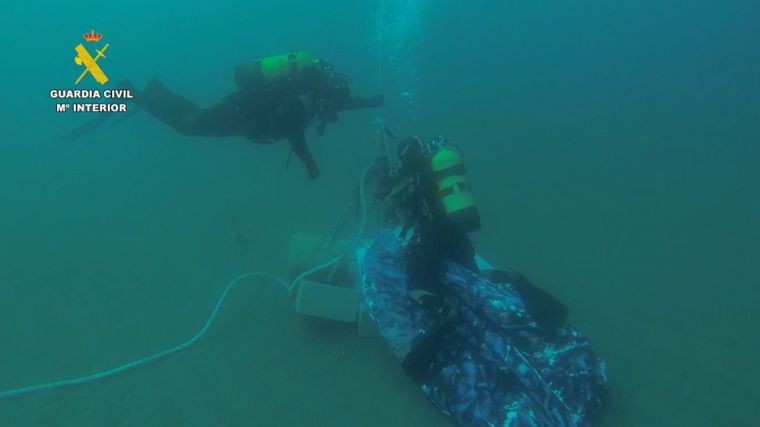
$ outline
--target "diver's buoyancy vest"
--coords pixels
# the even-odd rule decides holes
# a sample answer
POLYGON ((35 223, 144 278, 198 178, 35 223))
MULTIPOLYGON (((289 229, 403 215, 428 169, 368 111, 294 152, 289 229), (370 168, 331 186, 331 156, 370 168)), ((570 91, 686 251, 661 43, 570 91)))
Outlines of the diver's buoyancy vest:
POLYGON ((311 54, 303 51, 295 51, 285 54, 257 58, 252 61, 237 65, 234 69, 234 79, 239 88, 243 90, 249 90, 258 89, 267 85, 275 85, 280 82, 290 79, 309 71, 317 68, 318 62, 311 54))
POLYGON ((432 155, 430 163, 433 174, 435 178, 438 195, 445 213, 450 223, 466 232, 477 231, 481 226, 479 213, 471 190, 471 186, 466 176, 466 172, 461 154, 444 145, 437 148, 432 155))

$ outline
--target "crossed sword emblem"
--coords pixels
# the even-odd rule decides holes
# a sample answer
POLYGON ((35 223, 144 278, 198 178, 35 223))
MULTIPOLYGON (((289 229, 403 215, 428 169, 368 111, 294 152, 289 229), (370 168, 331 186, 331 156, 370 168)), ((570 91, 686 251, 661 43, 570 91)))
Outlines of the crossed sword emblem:
POLYGON ((98 83, 105 84, 108 80, 108 79, 96 62, 101 57, 105 58, 105 52, 109 45, 110 44, 105 45, 102 50, 96 49, 97 54, 95 58, 93 58, 83 45, 79 44, 75 48, 77 55, 74 60, 77 65, 84 65, 85 69, 75 82, 77 85, 83 77, 89 72, 98 83))

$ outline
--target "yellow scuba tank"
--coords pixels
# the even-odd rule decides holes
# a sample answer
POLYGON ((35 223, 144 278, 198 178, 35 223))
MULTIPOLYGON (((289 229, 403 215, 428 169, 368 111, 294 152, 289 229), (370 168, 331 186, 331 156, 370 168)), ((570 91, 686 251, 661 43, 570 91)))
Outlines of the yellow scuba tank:
POLYGON ((467 178, 462 156, 459 152, 441 144, 434 151, 430 160, 431 168, 435 177, 438 195, 442 203, 443 209, 449 220, 452 224, 466 232, 477 231, 481 227, 479 214, 471 191, 471 187, 467 178))
POLYGON ((240 89, 254 89, 259 88, 263 85, 272 84, 285 79, 294 77, 304 71, 316 68, 318 61, 310 54, 303 51, 295 51, 285 54, 257 58, 249 62, 235 66, 234 73, 234 78, 237 84, 240 89))

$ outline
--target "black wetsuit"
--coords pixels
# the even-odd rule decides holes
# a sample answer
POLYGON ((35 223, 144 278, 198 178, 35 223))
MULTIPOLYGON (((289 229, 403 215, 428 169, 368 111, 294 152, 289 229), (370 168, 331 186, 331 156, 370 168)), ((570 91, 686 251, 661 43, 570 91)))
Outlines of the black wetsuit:
POLYGON ((384 103, 381 94, 370 98, 351 97, 346 78, 318 69, 304 77, 253 89, 238 90, 228 95, 215 105, 207 108, 199 108, 193 101, 166 88, 157 80, 151 81, 145 90, 136 94, 135 102, 152 115, 183 135, 220 137, 241 136, 258 143, 272 143, 278 140, 287 139, 296 155, 305 164, 310 180, 319 176, 319 169, 306 143, 304 132, 313 119, 320 119, 319 130, 321 134, 325 123, 336 121, 337 111, 378 107, 384 103))
POLYGON ((380 184, 384 191, 379 195, 385 198, 391 207, 389 221, 400 223, 402 228, 413 228, 416 236, 409 246, 407 273, 410 280, 410 288, 423 290, 436 294, 441 283, 442 265, 447 260, 457 263, 473 271, 478 271, 475 259, 475 250, 466 232, 450 222, 438 196, 435 178, 430 166, 429 156, 423 156, 417 160, 405 163, 395 176, 380 184))

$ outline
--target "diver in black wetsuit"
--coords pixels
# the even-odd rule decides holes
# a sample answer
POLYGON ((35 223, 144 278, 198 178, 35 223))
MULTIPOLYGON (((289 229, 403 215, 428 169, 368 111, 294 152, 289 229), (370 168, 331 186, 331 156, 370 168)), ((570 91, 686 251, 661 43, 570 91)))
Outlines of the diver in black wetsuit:
MULTIPOLYGON (((376 195, 384 199, 386 207, 386 222, 400 224, 399 234, 403 235, 409 230, 414 230, 414 237, 409 246, 409 262, 407 270, 412 288, 435 294, 440 283, 441 267, 444 260, 450 260, 477 272, 478 268, 475 261, 475 250, 467 233, 480 227, 479 217, 474 205, 458 211, 467 211, 470 215, 466 221, 459 221, 446 211, 437 182, 446 175, 464 176, 463 167, 455 167, 442 171, 433 171, 433 156, 431 144, 416 137, 408 137, 400 142, 397 152, 399 168, 391 173, 383 160, 378 160, 376 174, 383 176, 378 183, 379 188, 376 195)), ((462 180, 462 189, 468 191, 469 184, 462 180)))
POLYGON ((480 228, 480 222, 465 169, 462 150, 440 138, 427 143, 415 137, 402 140, 398 152, 400 167, 394 168, 389 158, 377 158, 369 176, 376 189, 375 194, 386 202, 388 224, 363 254, 360 263, 361 290, 364 304, 405 371, 436 406, 461 427, 516 426, 584 426, 601 405, 607 390, 606 365, 595 353, 582 333, 567 322, 568 309, 564 304, 517 273, 496 270, 477 257, 467 234, 480 228))
MULTIPOLYGON (((375 195, 384 200, 386 208, 386 222, 396 229, 395 233, 405 246, 405 276, 409 297, 426 310, 446 319, 436 331, 441 333, 447 329, 449 320, 444 311, 447 290, 442 284, 446 282, 446 263, 455 263, 475 274, 496 283, 510 283, 522 297, 526 308, 550 336, 565 320, 568 310, 561 302, 534 285, 522 274, 492 269, 481 271, 476 260, 476 251, 467 233, 480 229, 480 217, 472 195, 460 150, 440 137, 428 142, 416 137, 408 137, 400 142, 397 153, 399 168, 391 170, 388 158, 378 158, 374 165, 374 177, 377 189, 375 195)), ((403 364, 408 373, 414 376, 419 363, 423 363, 437 350, 433 333, 425 345, 419 346, 403 364)))
POLYGON ((548 426, 577 427, 590 425, 588 421, 602 404, 608 383, 606 365, 596 354, 583 334, 564 320, 568 311, 561 303, 525 280, 515 280, 505 275, 493 278, 446 259, 440 264, 441 274, 435 293, 421 298, 410 277, 409 262, 412 242, 394 226, 381 231, 362 256, 360 264, 361 290, 364 304, 407 375, 411 377, 430 400, 459 427, 525 426, 548 426))
MULTIPOLYGON (((257 59, 235 67, 234 74, 239 90, 228 95, 215 105, 208 108, 199 108, 193 101, 166 88, 157 80, 151 81, 143 91, 133 91, 136 103, 152 115, 182 134, 189 136, 242 136, 256 143, 272 143, 278 140, 287 139, 296 155, 304 164, 310 179, 315 179, 319 174, 319 169, 306 143, 304 132, 312 122, 317 122, 318 134, 323 135, 325 124, 337 121, 337 111, 379 107, 383 105, 383 95, 376 95, 370 98, 351 97, 348 77, 334 71, 333 67, 324 60, 317 60, 305 52, 294 52, 289 54, 257 59)), ((123 82, 122 86, 131 87, 130 82, 123 82)))

